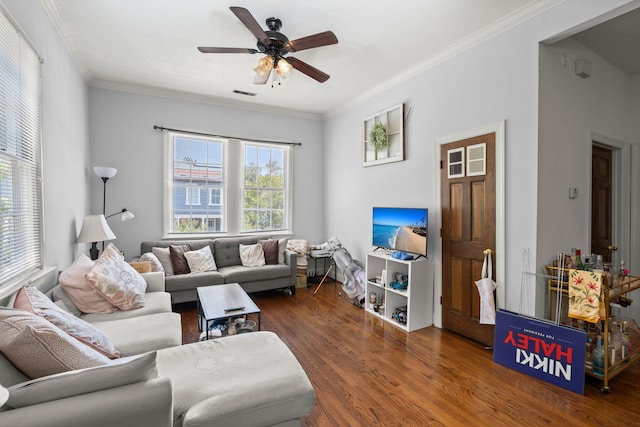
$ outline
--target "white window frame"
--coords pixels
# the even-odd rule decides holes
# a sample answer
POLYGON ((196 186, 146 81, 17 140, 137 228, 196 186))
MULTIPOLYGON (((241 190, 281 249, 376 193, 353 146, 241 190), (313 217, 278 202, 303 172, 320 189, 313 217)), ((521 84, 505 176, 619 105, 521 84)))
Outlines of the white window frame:
MULTIPOLYGON (((284 215, 283 219, 284 223, 284 227, 280 229, 254 230, 246 230, 242 228, 242 232, 256 233, 263 232, 275 233, 284 232, 290 232, 291 228, 291 187, 290 183, 291 157, 291 147, 274 144, 242 141, 242 175, 241 218, 244 218, 244 190, 245 192, 244 173, 246 162, 245 154, 247 146, 264 147, 274 149, 280 149, 284 151, 284 156, 282 168, 284 175, 284 215)), ((243 220, 240 227, 244 227, 243 220)), ((272 187, 264 189, 273 189, 272 187)))
MULTIPOLYGON (((247 234, 257 235, 292 234, 292 159, 291 146, 285 146, 285 174, 286 190, 285 203, 286 229, 281 230, 257 231, 250 231, 244 232, 242 228, 243 220, 243 196, 244 147, 245 143, 256 144, 256 142, 250 142, 237 139, 226 139, 195 135, 183 132, 164 131, 164 154, 163 167, 164 171, 163 238, 195 238, 242 235, 247 234), (192 139, 202 139, 223 142, 223 186, 220 187, 221 195, 220 199, 223 206, 220 232, 196 233, 177 233, 172 231, 173 221, 173 142, 180 137, 192 139)), ((263 143, 281 148, 279 144, 263 143)))
POLYGON ((12 287, 27 277, 31 277, 43 270, 43 207, 42 184, 41 121, 42 98, 41 83, 41 61, 39 55, 0 5, 0 49, 7 60, 4 67, 0 69, 0 91, 4 94, 0 102, 0 287, 12 287))
POLYGON ((222 198, 223 188, 209 188, 208 201, 208 205, 211 206, 219 206, 221 203, 222 198), (216 204, 213 201, 214 196, 213 193, 214 191, 218 193, 215 197, 217 200, 216 204))

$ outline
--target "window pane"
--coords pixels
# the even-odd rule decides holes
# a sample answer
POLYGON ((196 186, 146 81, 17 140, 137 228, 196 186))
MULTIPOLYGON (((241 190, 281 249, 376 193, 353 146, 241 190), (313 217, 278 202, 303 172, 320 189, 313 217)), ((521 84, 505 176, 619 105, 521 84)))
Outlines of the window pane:
POLYGON ((173 219, 171 233, 194 233, 217 232, 221 231, 224 208, 221 194, 224 187, 224 145, 222 141, 181 136, 174 134, 172 139, 173 145, 173 174, 172 178, 173 196, 172 215, 173 219))
POLYGON ((243 206, 245 211, 244 216, 243 231, 259 230, 264 231, 286 229, 286 181, 285 170, 287 149, 277 146, 245 144, 245 148, 244 183, 244 197, 243 206))
POLYGON ((42 200, 40 180, 41 172, 40 145, 41 99, 41 70, 39 58, 20 34, 7 19, 4 14, 0 13, 0 287, 19 276, 42 267, 42 200))

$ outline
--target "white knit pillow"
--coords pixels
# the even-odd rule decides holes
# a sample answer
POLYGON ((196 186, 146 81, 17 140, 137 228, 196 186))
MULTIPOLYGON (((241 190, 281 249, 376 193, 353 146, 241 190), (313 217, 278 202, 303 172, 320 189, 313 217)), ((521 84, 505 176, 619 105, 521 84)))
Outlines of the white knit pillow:
POLYGON ((252 267, 265 265, 265 261, 263 249, 260 244, 250 245, 245 245, 239 244, 239 253, 242 265, 252 267))
POLYGON ((143 254, 142 254, 138 260, 142 262, 147 261, 151 262, 152 266, 152 272, 165 272, 164 268, 162 264, 156 255, 152 252, 148 252, 143 254))
POLYGON ((190 269, 192 273, 212 271, 218 270, 217 269, 210 247, 207 245, 200 249, 186 252, 184 254, 190 269))

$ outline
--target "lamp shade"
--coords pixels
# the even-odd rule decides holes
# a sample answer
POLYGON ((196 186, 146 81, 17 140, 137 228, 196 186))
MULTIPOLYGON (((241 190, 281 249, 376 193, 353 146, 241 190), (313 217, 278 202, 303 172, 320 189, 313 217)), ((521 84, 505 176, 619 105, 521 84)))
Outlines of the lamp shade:
POLYGON ((97 166, 95 167, 94 168, 94 172, 98 177, 103 178, 109 179, 114 177, 117 173, 117 169, 116 168, 106 167, 97 166))
POLYGON ((121 221, 125 222, 131 220, 135 218, 135 215, 130 211, 125 208, 124 208, 120 211, 106 216, 106 220, 112 217, 117 215, 121 215, 121 221))
POLYGON ((77 243, 88 243, 97 242, 116 239, 115 235, 108 225, 103 214, 99 215, 91 215, 85 216, 80 233, 77 239, 77 243))

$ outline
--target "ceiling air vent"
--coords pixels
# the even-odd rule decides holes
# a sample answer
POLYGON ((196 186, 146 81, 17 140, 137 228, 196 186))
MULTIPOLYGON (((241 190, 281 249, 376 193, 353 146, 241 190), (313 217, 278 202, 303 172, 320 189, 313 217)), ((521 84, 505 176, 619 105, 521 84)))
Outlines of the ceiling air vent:
POLYGON ((256 96, 256 93, 249 92, 238 90, 233 90, 233 93, 249 96, 256 96))

